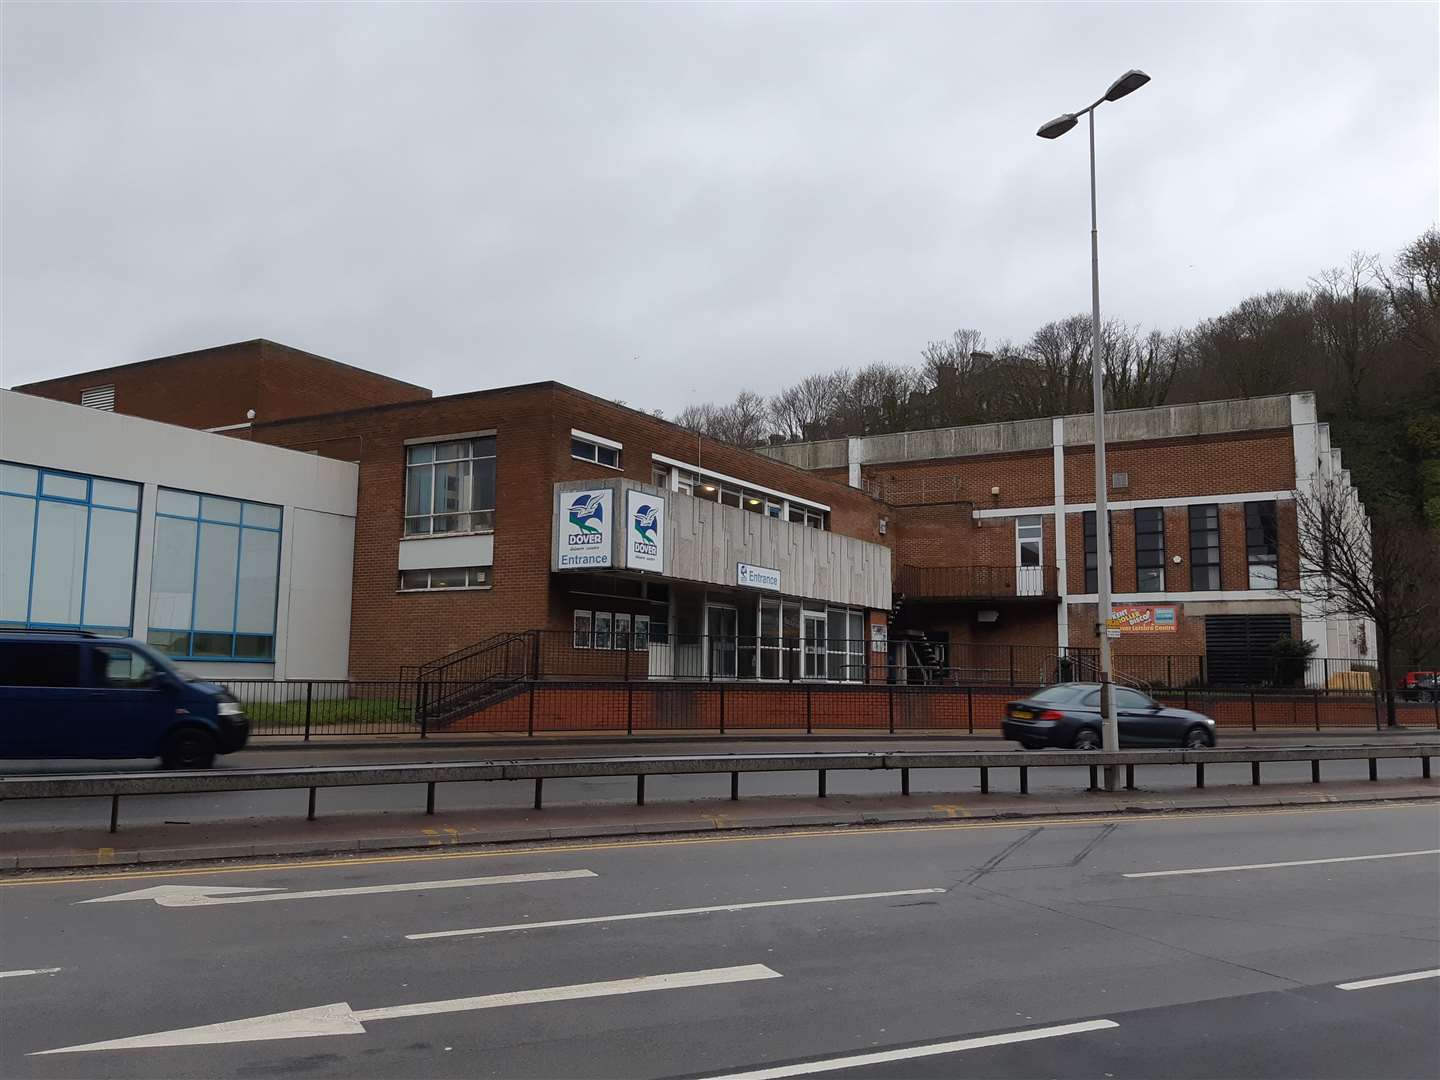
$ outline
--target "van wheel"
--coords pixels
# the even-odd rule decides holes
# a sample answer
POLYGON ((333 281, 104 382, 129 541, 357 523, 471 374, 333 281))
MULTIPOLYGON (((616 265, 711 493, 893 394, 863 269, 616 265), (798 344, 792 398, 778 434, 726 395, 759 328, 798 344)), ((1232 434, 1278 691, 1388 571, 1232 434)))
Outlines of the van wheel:
POLYGON ((193 727, 184 727, 171 732, 167 737, 161 751, 162 767, 168 769, 210 769, 216 755, 215 740, 204 730, 193 727))

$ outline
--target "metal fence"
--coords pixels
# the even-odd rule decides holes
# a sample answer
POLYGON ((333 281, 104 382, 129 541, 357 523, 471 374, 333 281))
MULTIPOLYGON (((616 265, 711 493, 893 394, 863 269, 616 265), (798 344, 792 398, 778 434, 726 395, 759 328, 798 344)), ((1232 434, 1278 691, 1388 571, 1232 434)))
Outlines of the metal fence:
MULTIPOLYGON (((246 704, 254 735, 319 739, 327 736, 384 735, 420 737, 481 733, 528 735, 573 732, 604 732, 613 734, 786 732, 967 733, 998 731, 1007 703, 1025 696, 1033 687, 993 685, 923 685, 812 682, 774 683, 721 679, 707 680, 530 679, 496 694, 491 683, 462 684, 449 684, 446 692, 466 705, 442 714, 421 709, 426 687, 413 681, 230 681, 224 684, 246 704)), ((1386 694, 1340 690, 1254 690, 1180 689, 1155 694, 1160 703, 1205 713, 1225 729, 1380 730, 1386 725, 1386 694)), ((1440 728, 1440 702, 1396 701, 1397 719, 1402 726, 1440 728)))

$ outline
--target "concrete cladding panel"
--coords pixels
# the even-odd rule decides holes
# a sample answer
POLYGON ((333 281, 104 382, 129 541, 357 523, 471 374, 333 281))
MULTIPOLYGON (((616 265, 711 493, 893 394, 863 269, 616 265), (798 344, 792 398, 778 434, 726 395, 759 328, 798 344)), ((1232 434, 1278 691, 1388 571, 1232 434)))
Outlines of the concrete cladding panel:
MULTIPOLYGON (((1106 421, 1106 441, 1123 442, 1285 428, 1292 426, 1289 396, 1273 396, 1259 398, 1201 402, 1160 407, 1107 412, 1106 421)), ((1094 422, 1090 414, 1064 417, 1065 442, 1067 446, 1093 444, 1094 422)))
MULTIPOLYGON (((601 482, 567 481, 556 485, 557 493, 606 487, 613 491, 612 506, 624 506, 624 491, 634 487, 666 499, 665 578, 730 587, 737 586, 737 569, 740 562, 780 571, 783 594, 868 609, 888 609, 891 602, 891 553, 889 547, 829 531, 809 527, 674 492, 619 479, 601 482)), ((552 534, 552 545, 558 543, 558 523, 552 534)))

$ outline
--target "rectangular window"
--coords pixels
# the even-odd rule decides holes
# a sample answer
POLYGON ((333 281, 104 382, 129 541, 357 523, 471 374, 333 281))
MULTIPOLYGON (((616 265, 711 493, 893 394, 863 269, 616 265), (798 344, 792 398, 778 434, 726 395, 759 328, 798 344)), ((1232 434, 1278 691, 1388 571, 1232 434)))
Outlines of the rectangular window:
POLYGON ((1218 507, 1215 503, 1189 506, 1191 589, 1195 591, 1215 591, 1221 589, 1221 567, 1219 517, 1218 507))
POLYGON ((152 560, 148 642, 161 651, 179 658, 263 661, 273 659, 282 515, 281 507, 162 488, 158 492, 152 560))
MULTIPOLYGON (((1085 562, 1085 593, 1098 593, 1098 544, 1095 511, 1084 511, 1083 516, 1083 527, 1085 562)), ((1108 518, 1111 527, 1109 531, 1110 565, 1110 585, 1113 590, 1114 542, 1113 511, 1108 518)))
POLYGON ((632 646, 635 651, 645 651, 648 647, 650 636, 651 616, 644 614, 638 614, 634 616, 633 625, 632 646))
POLYGON ((1276 523, 1276 503, 1272 501, 1245 503, 1247 557, 1250 589, 1273 589, 1278 587, 1278 543, 1276 523))
POLYGON ((592 624, 592 613, 588 610, 576 610, 573 614, 573 647, 577 649, 587 649, 591 648, 592 624))
POLYGON ((613 627, 613 648, 617 650, 626 650, 630 648, 630 639, 632 616, 628 613, 615 613, 613 627))
POLYGON ((467 589, 488 587, 491 583, 491 567, 456 568, 406 570, 400 572, 399 591, 428 591, 452 589, 467 589))
POLYGON ((592 462, 612 468, 620 469, 620 455, 623 448, 622 444, 584 432, 572 429, 571 434, 571 457, 577 459, 592 462))
POLYGON ((410 445, 406 450, 405 536, 488 531, 494 528, 496 473, 496 443, 494 435, 453 441, 410 445))
POLYGON ((1141 508, 1134 511, 1136 551, 1137 592, 1164 592, 1165 543, 1164 514, 1163 508, 1141 508))
POLYGON ((0 625, 90 629, 111 633, 129 633, 131 621, 140 493, 140 485, 7 463, 0 465, 0 625))
POLYGON ((0 651, 0 685, 11 687, 49 687, 72 688, 81 685, 80 672, 80 646, 72 643, 35 641, 37 642, 12 642, 0 651))
POLYGON ((668 466, 658 465, 652 466, 652 484, 657 487, 663 490, 668 490, 670 487, 670 470, 668 466))

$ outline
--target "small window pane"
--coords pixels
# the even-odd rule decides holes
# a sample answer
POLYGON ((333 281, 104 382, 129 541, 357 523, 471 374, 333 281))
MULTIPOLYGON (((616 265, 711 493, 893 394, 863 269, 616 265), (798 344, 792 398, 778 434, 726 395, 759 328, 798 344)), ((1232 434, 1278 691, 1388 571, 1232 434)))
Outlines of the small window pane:
POLYGON ((201 517, 207 520, 238 524, 241 516, 241 503, 233 500, 204 496, 201 501, 201 517))
POLYGON ((83 618, 86 625, 126 627, 130 625, 133 594, 133 579, 136 556, 138 515, 132 512, 95 507, 91 511, 88 559, 86 568, 83 618))
POLYGON ((91 483, 91 502, 96 504, 129 509, 137 509, 139 504, 139 486, 134 484, 96 479, 91 483))
POLYGON ((434 461, 434 444, 423 444, 407 447, 407 462, 412 464, 428 463, 434 461))
POLYGON ((195 629, 202 630, 233 632, 234 624, 240 530, 236 527, 214 524, 201 524, 195 591, 195 629))
POLYGON ((408 518, 405 524, 405 532, 407 536, 412 535, 424 535, 430 532, 432 523, 430 517, 408 518))
POLYGON ((189 656, 189 634, 181 631, 150 630, 147 637, 147 642, 152 646, 166 655, 175 656, 189 656))
POLYGON ((196 533, 196 522, 167 518, 156 518, 151 577, 150 626, 172 630, 187 630, 191 627, 196 533))
POLYGON ((280 537, 278 533, 253 529, 242 529, 241 536, 237 605, 235 625, 237 631, 264 635, 273 632, 278 584, 278 562, 280 537))
POLYGON ((494 457, 496 453, 496 441, 495 436, 484 436, 476 439, 472 442, 474 456, 481 458, 486 457, 494 457))
POLYGON ((158 513, 172 514, 182 516, 197 517, 199 510, 199 496, 191 493, 160 489, 157 495, 156 509, 158 513))
POLYGON ((612 617, 610 613, 596 611, 594 615, 594 628, 593 641, 595 649, 609 649, 611 645, 611 635, 612 617))
POLYGON ((573 615, 573 647, 577 649, 589 649, 591 645, 591 633, 592 621, 591 612, 576 610, 573 615))
POLYGON ((235 646, 235 657, 255 660, 266 660, 273 659, 274 639, 270 636, 253 636, 241 635, 236 637, 235 646))
POLYGON ((281 525, 282 508, 247 502, 244 506, 243 521, 245 525, 261 528, 279 529, 281 525))
POLYGON ((406 570, 400 572, 400 589, 424 589, 428 587, 429 581, 429 570, 406 570))
POLYGON ((42 494, 59 498, 85 500, 87 496, 87 481, 82 478, 49 473, 45 473, 42 480, 42 494))
POLYGON ((29 498, 6 495, 0 497, 0 620, 23 624, 27 617, 30 577, 32 544, 37 503, 29 498))
POLYGON ((585 460, 595 460, 597 448, 593 444, 577 439, 572 439, 571 448, 571 456, 585 460))
POLYGON ((36 495, 38 479, 38 473, 36 469, 10 464, 0 464, 0 490, 20 494, 36 495))
POLYGON ((596 459, 600 464, 612 467, 618 467, 619 461, 619 452, 613 448, 605 447, 596 447, 596 459))
POLYGON ((34 551, 30 617, 33 623, 79 626, 81 612, 81 588, 84 569, 85 535, 88 512, 83 505, 40 501, 34 551))
POLYGON ((634 615, 634 621, 632 637, 632 643, 634 651, 643 651, 647 649, 650 638, 650 616, 642 614, 634 615))
POLYGON ((430 588, 453 588, 466 586, 468 582, 468 571, 463 568, 458 569, 449 568, 445 569, 431 569, 430 574, 430 588))
POLYGON ((435 461, 452 461, 461 457, 462 448, 466 448, 466 444, 458 442, 448 442, 444 443, 433 444, 435 461))
POLYGON ((432 509, 432 494, 433 470, 430 465, 407 468, 407 494, 406 511, 407 515, 429 514, 432 509))
POLYGON ((490 568, 486 567, 476 567, 469 570, 470 578, 469 583, 473 586, 485 586, 490 584, 490 568))
POLYGON ((193 638, 193 655, 197 657, 231 657, 233 648, 233 636, 228 633, 194 633, 193 638))

